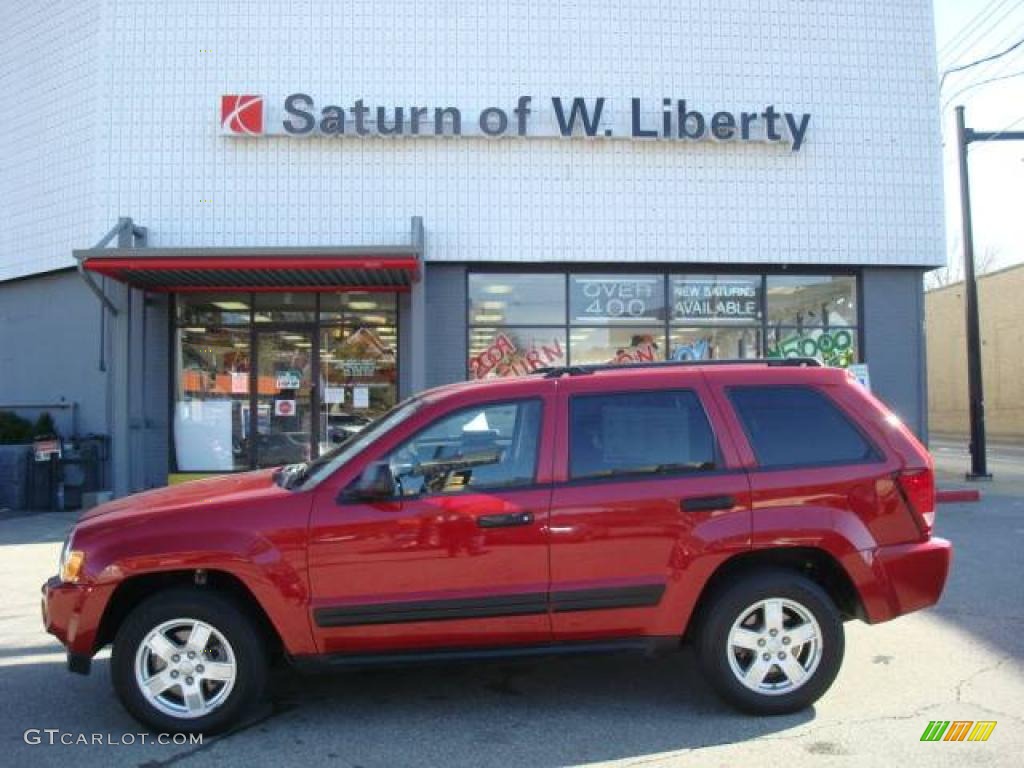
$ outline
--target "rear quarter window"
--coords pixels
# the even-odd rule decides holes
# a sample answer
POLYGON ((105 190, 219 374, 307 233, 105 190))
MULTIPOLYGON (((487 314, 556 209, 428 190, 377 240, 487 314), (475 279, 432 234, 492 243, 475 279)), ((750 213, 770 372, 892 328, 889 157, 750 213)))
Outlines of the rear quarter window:
POLYGON ((811 387, 751 387, 729 387, 728 395, 747 434, 759 465, 764 468, 773 468, 860 463, 879 460, 880 454, 862 433, 827 395, 811 387))

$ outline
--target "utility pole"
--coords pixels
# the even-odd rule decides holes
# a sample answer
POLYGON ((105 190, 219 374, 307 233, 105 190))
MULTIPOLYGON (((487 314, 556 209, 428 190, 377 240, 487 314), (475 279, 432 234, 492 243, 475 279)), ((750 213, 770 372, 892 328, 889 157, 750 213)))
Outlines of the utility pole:
POLYGON ((981 141, 999 141, 1024 140, 1024 131, 978 132, 966 127, 964 106, 956 106, 956 112, 962 221, 962 232, 964 265, 969 407, 971 470, 965 477, 969 480, 992 479, 987 467, 987 460, 978 297, 975 270, 968 167, 968 148, 971 143, 981 141))

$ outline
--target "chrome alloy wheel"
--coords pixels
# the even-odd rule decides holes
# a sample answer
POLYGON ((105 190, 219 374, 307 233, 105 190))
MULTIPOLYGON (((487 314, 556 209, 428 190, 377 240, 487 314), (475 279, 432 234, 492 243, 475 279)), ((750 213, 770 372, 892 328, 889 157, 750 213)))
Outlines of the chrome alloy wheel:
POLYGON ((761 695, 780 695, 789 693, 799 688, 812 678, 821 660, 823 646, 822 631, 812 613, 804 606, 792 599, 770 598, 756 602, 741 612, 729 631, 727 654, 730 667, 734 675, 747 688, 761 695))
POLYGON ((160 711, 174 718, 193 719, 207 715, 221 706, 230 694, 236 680, 237 670, 235 654, 224 635, 210 625, 191 618, 180 618, 164 622, 151 630, 137 649, 135 661, 135 682, 148 703, 160 711))

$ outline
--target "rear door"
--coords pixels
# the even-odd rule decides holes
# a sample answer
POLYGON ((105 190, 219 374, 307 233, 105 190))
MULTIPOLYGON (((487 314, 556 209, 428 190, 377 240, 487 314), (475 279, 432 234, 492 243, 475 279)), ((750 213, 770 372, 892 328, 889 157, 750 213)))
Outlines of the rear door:
POLYGON ((559 382, 559 433, 551 517, 551 609, 555 640, 586 640, 613 636, 680 635, 699 590, 715 567, 732 553, 749 548, 751 523, 748 479, 730 442, 720 429, 718 412, 708 406, 704 382, 699 371, 673 371, 670 377, 654 371, 636 376, 616 376, 613 387, 598 374, 562 378, 559 382))

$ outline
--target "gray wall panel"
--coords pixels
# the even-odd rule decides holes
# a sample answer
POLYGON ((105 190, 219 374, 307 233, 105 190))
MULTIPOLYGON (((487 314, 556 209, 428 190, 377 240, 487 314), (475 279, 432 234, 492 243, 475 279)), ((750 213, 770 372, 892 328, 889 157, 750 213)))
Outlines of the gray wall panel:
POLYGON ((410 360, 411 340, 412 335, 410 325, 411 320, 410 297, 409 293, 400 293, 398 297, 398 318, 399 328, 398 337, 399 399, 403 399, 412 394, 410 381, 411 377, 411 371, 408 362, 410 360))
POLYGON ((157 487, 166 483, 169 466, 169 391, 172 359, 169 338, 168 296, 154 294, 147 298, 145 345, 143 429, 144 461, 143 481, 146 487, 157 487))
POLYGON ((461 265, 446 265, 431 262, 426 267, 426 313, 429 324, 425 334, 427 350, 426 354, 427 370, 426 382, 428 387, 465 380, 467 367, 466 292, 466 268, 461 265))
MULTIPOLYGON (((66 400, 78 403, 78 427, 80 433, 107 433, 105 375, 98 368, 100 349, 100 304, 75 272, 62 272, 29 279, 0 283, 0 406, 11 403, 39 403, 66 400)), ((54 411, 52 415, 63 436, 71 435, 70 413, 54 411)), ((34 420, 39 411, 24 411, 21 415, 34 420)))
POLYGON ((863 270, 863 301, 864 351, 869 367, 873 392, 883 400, 922 438, 927 439, 927 400, 923 324, 923 271, 911 268, 869 268, 863 270))
MULTIPOLYGON (((168 464, 168 387, 169 365, 167 299, 151 295, 146 302, 144 331, 138 321, 128 334, 126 324, 130 313, 141 319, 140 293, 133 294, 134 312, 127 305, 128 290, 110 281, 107 292, 123 310, 118 318, 107 317, 106 372, 100 370, 100 304, 76 272, 65 272, 0 284, 0 406, 12 403, 77 402, 79 435, 95 433, 113 435, 111 461, 107 468, 107 477, 118 494, 166 484, 168 464)), ((52 411, 61 436, 69 437, 73 430, 69 411, 52 411)), ((25 411, 21 415, 34 419, 39 411, 25 411)))

